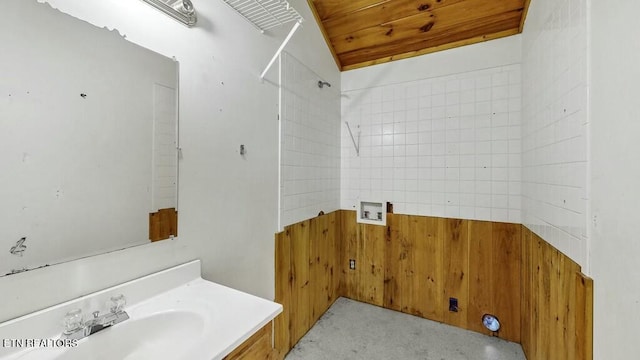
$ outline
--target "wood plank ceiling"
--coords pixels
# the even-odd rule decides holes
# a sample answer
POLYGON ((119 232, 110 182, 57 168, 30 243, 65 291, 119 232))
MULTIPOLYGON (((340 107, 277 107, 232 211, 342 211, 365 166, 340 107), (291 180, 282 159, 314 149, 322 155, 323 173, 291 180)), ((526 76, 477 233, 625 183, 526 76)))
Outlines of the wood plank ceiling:
POLYGON ((521 32, 530 0, 337 0, 307 0, 339 67, 343 71, 429 53, 517 34, 521 32))

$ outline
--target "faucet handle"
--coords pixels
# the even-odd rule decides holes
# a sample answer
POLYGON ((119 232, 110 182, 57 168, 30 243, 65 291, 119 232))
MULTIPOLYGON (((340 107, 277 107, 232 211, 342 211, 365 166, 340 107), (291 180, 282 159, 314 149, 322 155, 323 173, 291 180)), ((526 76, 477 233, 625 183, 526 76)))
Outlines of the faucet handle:
POLYGON ((81 309, 76 309, 74 310, 68 311, 63 320, 65 331, 64 329, 64 334, 69 335, 83 327, 83 315, 81 309))
POLYGON ((108 302, 107 301, 108 306, 106 306, 110 309, 111 313, 117 313, 123 310, 123 309, 126 304, 126 299, 124 295, 120 294, 118 295, 112 296, 108 302))

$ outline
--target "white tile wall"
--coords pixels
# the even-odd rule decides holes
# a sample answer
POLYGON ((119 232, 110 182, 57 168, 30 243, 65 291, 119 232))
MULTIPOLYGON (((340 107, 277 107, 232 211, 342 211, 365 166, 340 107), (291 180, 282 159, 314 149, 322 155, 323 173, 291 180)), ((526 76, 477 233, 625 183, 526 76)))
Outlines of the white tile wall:
POLYGON ((155 83, 154 88, 153 143, 153 179, 152 204, 149 212, 155 212, 160 209, 173 208, 177 208, 178 204, 177 184, 178 180, 177 127, 177 90, 166 86, 155 83))
POLYGON ((580 264, 585 266, 587 239, 586 231, 588 191, 587 187, 588 167, 588 158, 587 55, 586 0, 536 0, 531 3, 523 34, 523 134, 522 138, 523 162, 523 223, 554 246, 580 264))
POLYGON ((280 216, 280 230, 285 226, 317 216, 320 211, 327 213, 339 209, 340 197, 340 97, 339 86, 318 88, 320 77, 291 55, 284 52, 281 58, 281 147, 280 216))
POLYGON ((341 208, 353 210, 358 198, 388 201, 394 203, 394 212, 398 213, 511 222, 521 222, 521 70, 518 64, 487 69, 343 92, 342 97, 342 120, 348 121, 357 143, 359 134, 360 153, 358 157, 346 126, 342 123, 342 139, 341 208))

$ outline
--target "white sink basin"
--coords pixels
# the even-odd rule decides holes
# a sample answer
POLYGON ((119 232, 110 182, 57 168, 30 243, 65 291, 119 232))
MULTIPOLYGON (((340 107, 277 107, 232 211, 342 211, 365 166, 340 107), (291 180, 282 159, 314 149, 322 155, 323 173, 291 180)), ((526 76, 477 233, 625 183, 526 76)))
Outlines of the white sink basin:
POLYGON ((155 289, 150 296, 125 306, 129 319, 78 341, 77 346, 64 348, 46 347, 13 350, 0 348, 0 360, 72 360, 89 359, 98 360, 169 359, 174 360, 221 359, 282 311, 281 305, 204 280, 199 277, 200 262, 193 262, 128 283, 21 318, 0 325, 0 338, 19 339, 59 339, 61 328, 60 321, 67 310, 81 307, 85 313, 91 313, 95 307, 81 304, 105 304, 101 299, 117 292, 134 299, 149 293, 149 288, 155 289), (196 266, 198 277, 176 286, 176 273, 169 273, 173 270, 184 275, 193 273, 196 266), (52 320, 57 318, 57 323, 49 324, 52 320), (173 282, 173 287, 166 289, 173 282))
POLYGON ((203 317, 194 312, 182 311, 168 311, 155 314, 135 320, 129 320, 95 334, 78 342, 78 346, 74 348, 59 349, 37 348, 26 352, 17 358, 21 360, 54 359, 59 360, 94 359, 98 360, 127 359, 141 359, 148 358, 159 359, 186 358, 190 349, 196 342, 203 332, 205 325, 203 317))

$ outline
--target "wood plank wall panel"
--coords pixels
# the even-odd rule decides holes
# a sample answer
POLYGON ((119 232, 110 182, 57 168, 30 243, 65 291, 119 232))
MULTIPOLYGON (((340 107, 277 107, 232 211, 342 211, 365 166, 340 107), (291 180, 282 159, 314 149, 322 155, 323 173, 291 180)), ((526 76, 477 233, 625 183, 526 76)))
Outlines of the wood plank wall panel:
POLYGON ((521 343, 528 359, 592 359, 592 321, 593 281, 581 274, 579 266, 522 225, 478 221, 389 214, 386 226, 356 224, 355 211, 339 211, 290 226, 276 236, 276 301, 284 305, 284 312, 275 320, 275 344, 282 358, 340 295, 352 299, 446 323, 521 343), (489 332, 479 323, 484 313, 493 313, 501 320, 502 328, 498 335, 489 332), (449 297, 458 297, 459 313, 448 312, 449 297), (356 260, 356 270, 349 269, 349 259, 356 260))
POLYGON ((309 313, 309 321, 310 327, 317 322, 319 318, 325 311, 324 305, 326 302, 326 296, 317 296, 324 288, 328 287, 328 281, 326 281, 325 274, 322 270, 326 255, 322 246, 322 230, 326 223, 326 217, 321 217, 314 221, 310 221, 309 226, 309 255, 308 259, 309 269, 309 278, 308 283, 310 296, 309 301, 311 306, 309 313))
POLYGON ((569 258, 525 227, 522 227, 521 307, 521 343, 528 360, 537 360, 592 359, 592 319, 593 283, 591 279, 583 275, 579 266, 569 258))
POLYGON ((153 242, 170 238, 170 236, 177 236, 177 227, 178 213, 175 208, 168 208, 164 209, 161 209, 154 213, 149 213, 149 239, 153 242))
POLYGON ((276 284, 276 297, 275 301, 283 305, 283 312, 274 320, 274 342, 278 360, 282 359, 299 340, 318 320, 341 294, 341 277, 338 265, 342 258, 341 234, 339 213, 335 212, 285 227, 284 231, 275 235, 276 258, 275 262, 276 284))
POLYGON ((387 215, 387 227, 355 223, 355 211, 342 211, 342 225, 345 250, 343 262, 343 272, 346 286, 344 296, 361 301, 457 326, 494 335, 481 326, 481 317, 486 313, 493 313, 506 324, 497 336, 517 342, 520 336, 520 225, 394 214, 387 215), (458 299, 458 312, 450 312, 448 306, 450 296, 458 299), (348 270, 348 259, 356 259, 356 270, 348 270), (379 247, 381 235, 386 235, 384 248, 379 247), (376 231, 380 232, 374 238, 366 235, 376 231), (385 279, 379 277, 381 266, 385 279), (502 286, 494 286, 499 281, 502 286), (382 287, 383 295, 378 291, 382 287))
POLYGON ((593 280, 580 273, 576 273, 576 280, 575 294, 576 298, 576 321, 575 325, 576 343, 576 359, 593 360, 593 280))
MULTIPOLYGON (((384 308, 400 311, 402 308, 403 297, 404 277, 400 272, 402 267, 402 253, 401 234, 399 226, 402 218, 401 216, 387 216, 387 235, 385 251, 385 271, 383 304, 384 308)), ((364 227, 367 225, 358 225, 364 227)))
POLYGON ((444 316, 444 322, 448 324, 464 328, 468 328, 467 312, 469 300, 469 240, 468 231, 469 221, 458 219, 445 219, 444 257, 445 295, 445 299, 448 309, 448 304, 449 298, 458 298, 458 312, 445 311, 444 316))
POLYGON ((416 234, 418 243, 417 248, 418 252, 416 253, 419 272, 417 278, 421 280, 418 283, 421 289, 416 300, 416 315, 442 322, 444 318, 445 306, 445 301, 443 296, 445 283, 444 280, 444 243, 443 229, 444 219, 440 218, 420 217, 411 217, 416 221, 417 229, 416 234), (427 299, 427 301, 419 301, 422 299, 427 299))
POLYGON ((382 306, 384 301, 383 297, 385 284, 385 255, 386 227, 365 227, 356 223, 355 212, 340 212, 343 244, 344 248, 343 255, 339 268, 344 278, 344 288, 343 295, 349 298, 376 305, 382 306), (352 271, 349 267, 349 260, 356 260, 356 269, 352 271))
POLYGON ((329 223, 328 242, 328 262, 330 277, 330 285, 327 291, 328 300, 327 304, 327 308, 331 306, 338 298, 342 296, 342 291, 343 287, 342 280, 342 275, 340 271, 341 267, 342 253, 344 250, 342 246, 341 221, 340 212, 333 212, 328 215, 330 220, 329 223))
POLYGON ((549 348, 548 352, 550 357, 557 354, 558 358, 567 358, 559 356, 564 353, 563 352, 564 343, 563 345, 563 333, 562 326, 565 321, 560 312, 559 306, 561 294, 561 288, 562 284, 560 280, 560 272, 563 267, 561 255, 557 249, 550 249, 548 252, 550 257, 549 286, 549 303, 549 334, 555 334, 556 336, 550 335, 549 348))
MULTIPOLYGON (((441 228, 443 219, 411 216, 407 215, 394 215, 388 217, 387 235, 385 251, 386 255, 384 298, 383 306, 388 308, 431 319, 442 321, 443 315, 442 295, 444 287, 443 272, 443 249, 441 228)), ((371 225, 359 225, 367 228, 371 225)))
POLYGON ((292 293, 292 310, 290 313, 291 347, 309 330, 312 324, 310 320, 311 318, 312 306, 310 302, 310 265, 309 261, 310 251, 310 219, 285 228, 285 234, 291 238, 292 293))
POLYGON ((347 297, 353 299, 358 299, 362 301, 362 296, 357 293, 360 282, 359 279, 358 272, 350 270, 348 265, 350 259, 355 259, 357 266, 359 242, 359 228, 356 224, 356 212, 344 212, 340 211, 341 225, 342 244, 343 250, 339 268, 342 276, 342 294, 347 297))
POLYGON ((291 343, 290 335, 291 333, 290 323, 290 313, 292 306, 292 297, 291 299, 292 290, 293 276, 291 266, 291 239, 284 231, 275 235, 275 297, 274 301, 283 305, 283 312, 276 317, 274 321, 274 347, 282 359, 290 349, 291 343))
POLYGON ((476 331, 486 334, 492 334, 478 320, 485 314, 490 312, 494 305, 492 294, 496 287, 494 283, 490 281, 493 268, 492 264, 494 260, 491 249, 493 245, 493 228, 491 222, 484 222, 479 221, 470 223, 469 236, 469 253, 474 255, 469 257, 469 263, 470 269, 476 270, 469 275, 469 291, 470 295, 467 313, 467 321, 470 330, 476 331))
POLYGON ((529 347, 535 347, 535 338, 532 334, 536 331, 535 327, 538 315, 534 310, 531 302, 534 289, 535 278, 532 269, 532 244, 531 237, 532 233, 526 229, 522 229, 522 242, 521 247, 522 251, 521 262, 521 314, 526 313, 528 316, 521 315, 521 343, 526 354, 529 347))
POLYGON ((493 307, 495 313, 502 322, 502 326, 500 332, 500 336, 511 341, 520 342, 521 324, 521 305, 519 296, 521 292, 520 274, 521 270, 521 230, 522 226, 519 224, 497 223, 492 223, 492 236, 493 240, 492 249, 493 258, 491 263, 492 271, 491 283, 495 294, 493 307), (507 298, 513 295, 514 298, 507 298))
MULTIPOLYGON (((577 283, 575 278, 579 271, 573 268, 573 262, 567 258, 563 256, 562 261, 563 266, 561 270, 558 278, 562 285, 561 297, 558 303, 559 311, 562 317, 563 341, 564 344, 571 343, 571 339, 576 337, 576 327, 577 313, 575 314, 577 308, 576 297, 576 289, 577 283), (575 307, 570 307, 565 304, 575 304, 575 307)), ((568 347, 563 347, 567 359, 575 359, 578 345, 576 341, 576 346, 568 347)))
POLYGON ((399 265, 402 278, 401 287, 403 295, 401 298, 401 311, 409 314, 420 315, 424 297, 420 296, 422 285, 422 273, 420 264, 425 262, 424 253, 421 248, 424 241, 418 241, 419 226, 422 222, 405 215, 406 216, 397 216, 401 219, 400 226, 401 232, 400 243, 402 251, 399 265))
POLYGON ((358 268, 362 269, 361 274, 367 274, 360 277, 359 293, 362 294, 364 301, 374 304, 379 304, 383 302, 385 273, 384 271, 385 265, 384 250, 386 243, 386 228, 377 226, 379 227, 360 227, 359 247, 361 251, 358 255, 359 264, 358 268))
POLYGON ((309 261, 310 285, 310 299, 312 306, 312 311, 310 315, 310 324, 314 324, 320 318, 339 296, 338 295, 339 284, 338 263, 340 256, 340 249, 338 240, 339 222, 339 218, 335 212, 328 215, 315 218, 310 221, 310 256, 309 261))

